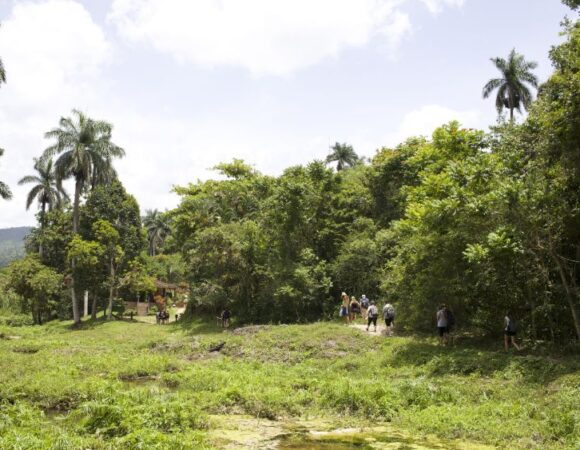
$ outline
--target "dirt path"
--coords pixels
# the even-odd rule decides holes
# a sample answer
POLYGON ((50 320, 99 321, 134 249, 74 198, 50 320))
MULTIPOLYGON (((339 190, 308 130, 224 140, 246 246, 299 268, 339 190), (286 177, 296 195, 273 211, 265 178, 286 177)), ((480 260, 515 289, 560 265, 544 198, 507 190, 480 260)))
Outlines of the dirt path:
POLYGON ((386 328, 384 323, 379 323, 381 322, 377 321, 377 329, 375 333, 374 329, 375 328, 371 325, 368 332, 366 329, 366 324, 358 323, 351 324, 350 327, 353 328, 357 329, 367 334, 371 335, 382 336, 386 336, 386 328))

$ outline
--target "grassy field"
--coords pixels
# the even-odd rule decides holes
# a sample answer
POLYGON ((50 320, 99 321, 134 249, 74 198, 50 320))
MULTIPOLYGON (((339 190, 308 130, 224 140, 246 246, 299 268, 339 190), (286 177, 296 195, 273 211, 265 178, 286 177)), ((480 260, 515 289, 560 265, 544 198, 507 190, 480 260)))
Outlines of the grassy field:
POLYGON ((179 448, 486 448, 577 448, 580 444, 580 363, 577 354, 557 355, 538 349, 504 355, 500 342, 484 344, 464 339, 454 347, 440 348, 434 338, 404 337, 376 337, 338 324, 322 323, 312 325, 248 327, 224 333, 210 323, 158 326, 146 323, 113 321, 89 323, 79 330, 71 330, 66 323, 51 323, 41 327, 0 327, 0 449, 179 448), (209 351, 223 345, 220 351, 209 351))

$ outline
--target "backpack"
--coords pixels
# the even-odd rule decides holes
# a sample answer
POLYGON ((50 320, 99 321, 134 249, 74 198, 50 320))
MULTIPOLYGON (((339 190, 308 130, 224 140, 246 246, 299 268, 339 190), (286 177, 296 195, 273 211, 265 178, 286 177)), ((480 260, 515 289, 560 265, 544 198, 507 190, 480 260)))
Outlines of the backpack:
POLYGON ((386 309, 385 319, 394 319, 395 317, 395 311, 393 307, 390 307, 386 309))
POLYGON ((508 321, 507 330, 509 332, 515 333, 517 330, 517 324, 513 318, 508 317, 508 321))
POLYGON ((455 326, 455 319, 454 315, 451 310, 447 309, 446 313, 447 319, 447 326, 450 328, 454 326, 455 326))
POLYGON ((361 307, 368 309, 369 305, 369 301, 367 297, 363 298, 365 299, 361 298, 360 303, 361 307))

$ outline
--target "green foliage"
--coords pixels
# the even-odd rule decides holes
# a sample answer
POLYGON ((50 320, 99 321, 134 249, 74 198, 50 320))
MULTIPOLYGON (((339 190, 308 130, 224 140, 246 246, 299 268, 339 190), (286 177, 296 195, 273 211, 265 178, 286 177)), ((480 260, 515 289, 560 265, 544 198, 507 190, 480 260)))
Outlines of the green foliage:
MULTIPOLYGON (((516 356, 499 352, 501 340, 479 344, 467 339, 455 347, 439 347, 434 340, 414 337, 385 339, 368 336, 338 324, 320 322, 310 325, 247 327, 230 334, 204 323, 196 322, 189 328, 157 327, 147 323, 114 321, 78 331, 54 322, 44 326, 1 329, 10 339, 0 339, 0 448, 17 448, 17 444, 49 449, 57 440, 72 448, 189 448, 222 448, 230 444, 229 439, 249 432, 254 422, 281 427, 295 430, 303 417, 309 420, 302 425, 316 431, 325 417, 325 430, 349 427, 354 423, 382 425, 389 421, 391 439, 406 434, 420 440, 426 434, 437 436, 443 448, 470 448, 472 441, 502 448, 572 448, 578 438, 578 359, 575 353, 568 356, 553 351, 545 355, 542 349, 516 356), (207 352, 216 342, 226 342, 219 354, 207 352), (115 346, 103 344, 114 340, 115 346)), ((272 443, 258 433, 252 446, 263 447, 272 443)))
POLYGON ((63 283, 62 276, 52 269, 40 263, 36 256, 29 256, 24 259, 12 263, 7 270, 8 284, 13 292, 19 296, 21 311, 25 313, 31 313, 35 324, 39 324, 54 317, 62 293, 63 283))

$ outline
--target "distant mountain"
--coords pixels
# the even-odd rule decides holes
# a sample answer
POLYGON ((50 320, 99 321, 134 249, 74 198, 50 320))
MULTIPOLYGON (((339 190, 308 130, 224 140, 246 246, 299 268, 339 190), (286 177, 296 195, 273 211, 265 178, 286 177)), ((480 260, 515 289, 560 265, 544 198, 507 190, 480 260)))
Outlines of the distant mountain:
POLYGON ((11 262, 24 256, 25 252, 24 245, 24 238, 29 234, 33 227, 16 227, 14 228, 10 228, 0 229, 0 267, 3 267, 7 265, 11 262))

